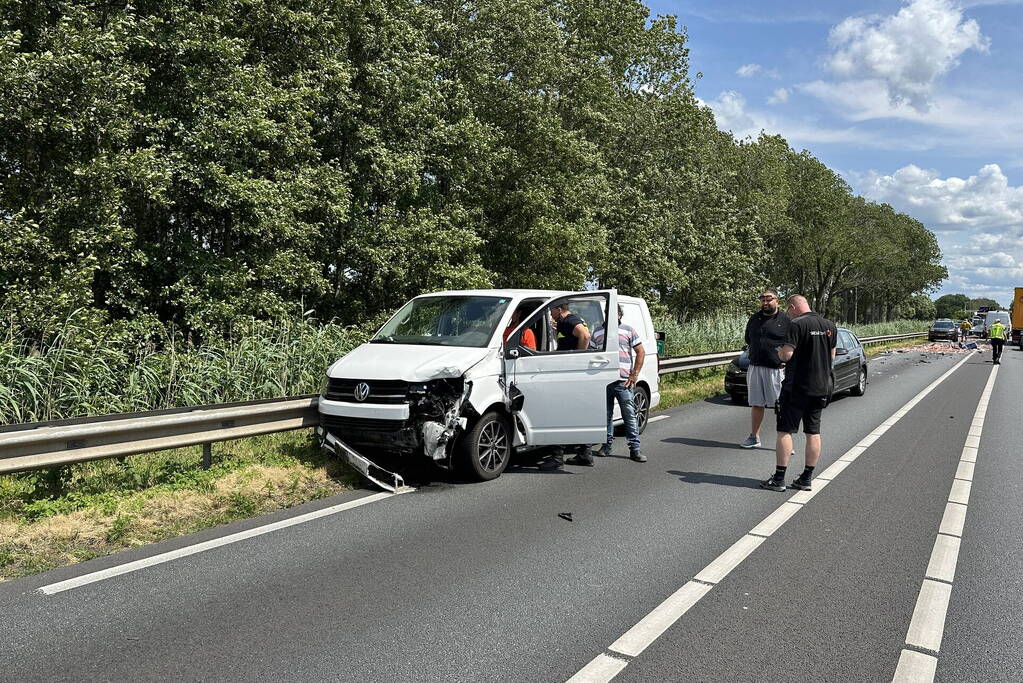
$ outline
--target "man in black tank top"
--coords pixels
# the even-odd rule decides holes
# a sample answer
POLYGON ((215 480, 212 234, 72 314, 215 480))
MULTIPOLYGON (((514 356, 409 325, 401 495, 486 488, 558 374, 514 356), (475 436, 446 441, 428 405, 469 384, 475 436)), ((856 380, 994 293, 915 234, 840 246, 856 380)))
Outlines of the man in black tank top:
POLYGON ((806 299, 798 294, 788 298, 788 313, 791 319, 785 343, 778 349, 778 356, 786 365, 786 372, 776 409, 777 421, 776 470, 773 476, 761 483, 761 487, 782 492, 786 487, 784 479, 793 442, 792 435, 802 423, 806 438, 805 471, 791 483, 791 488, 811 491, 811 479, 821 451, 820 423, 822 410, 826 406, 833 389, 832 363, 837 345, 837 328, 834 323, 811 311, 806 299))

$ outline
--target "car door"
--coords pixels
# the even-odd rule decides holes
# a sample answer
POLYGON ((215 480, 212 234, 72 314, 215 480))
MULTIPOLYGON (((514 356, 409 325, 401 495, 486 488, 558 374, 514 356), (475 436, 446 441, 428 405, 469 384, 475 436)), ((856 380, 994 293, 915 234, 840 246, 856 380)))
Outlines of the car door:
POLYGON ((858 378, 859 357, 856 352, 856 344, 847 330, 839 330, 836 355, 834 363, 835 387, 836 392, 848 389, 858 378), (844 355, 840 351, 845 351, 844 355))
POLYGON ((504 346, 505 380, 513 411, 517 416, 524 432, 525 442, 530 445, 558 445, 603 443, 606 438, 606 386, 619 379, 617 313, 617 297, 616 290, 577 292, 550 300, 512 332, 504 346), (520 345, 522 329, 536 325, 545 316, 550 319, 552 308, 567 301, 573 313, 581 311, 584 323, 592 334, 590 349, 558 351, 553 340, 554 331, 550 325, 541 326, 543 339, 538 339, 538 350, 529 349, 520 345), (593 337, 599 338, 599 344, 593 344, 593 337))

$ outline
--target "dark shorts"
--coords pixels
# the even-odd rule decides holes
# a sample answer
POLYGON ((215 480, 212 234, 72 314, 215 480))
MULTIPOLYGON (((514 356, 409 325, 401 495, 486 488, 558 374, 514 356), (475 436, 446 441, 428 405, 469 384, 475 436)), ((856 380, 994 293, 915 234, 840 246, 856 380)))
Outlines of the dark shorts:
POLYGON ((820 434, 821 414, 827 403, 827 397, 810 397, 783 391, 775 406, 777 421, 776 430, 780 433, 793 433, 797 432, 802 421, 804 434, 820 434))

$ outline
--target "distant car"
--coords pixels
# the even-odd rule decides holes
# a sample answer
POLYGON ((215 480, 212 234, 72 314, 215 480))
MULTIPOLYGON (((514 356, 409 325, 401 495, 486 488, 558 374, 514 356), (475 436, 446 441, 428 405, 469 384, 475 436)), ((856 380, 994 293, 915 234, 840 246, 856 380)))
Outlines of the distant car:
POLYGON ((959 335, 959 330, 957 325, 950 319, 937 319, 930 327, 928 331, 928 341, 944 340, 958 341, 959 335))
MULTIPOLYGON (((863 396, 867 386, 868 366, 865 350, 856 335, 846 328, 839 327, 836 355, 833 361, 833 372, 835 384, 834 395, 848 391, 852 396, 863 396)), ((745 405, 748 399, 747 375, 749 364, 748 352, 744 350, 739 358, 732 361, 727 368, 724 383, 725 390, 729 395, 734 403, 745 405)))

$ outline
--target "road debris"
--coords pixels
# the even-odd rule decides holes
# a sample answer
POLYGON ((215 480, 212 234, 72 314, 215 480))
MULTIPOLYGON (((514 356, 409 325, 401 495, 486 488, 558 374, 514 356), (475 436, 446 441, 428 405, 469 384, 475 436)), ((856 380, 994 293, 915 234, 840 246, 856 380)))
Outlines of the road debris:
POLYGON ((570 522, 573 522, 572 513, 568 512, 564 512, 562 513, 558 513, 558 517, 570 522))

